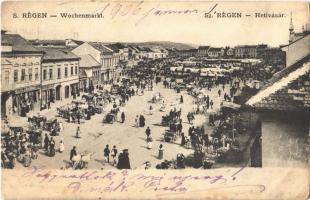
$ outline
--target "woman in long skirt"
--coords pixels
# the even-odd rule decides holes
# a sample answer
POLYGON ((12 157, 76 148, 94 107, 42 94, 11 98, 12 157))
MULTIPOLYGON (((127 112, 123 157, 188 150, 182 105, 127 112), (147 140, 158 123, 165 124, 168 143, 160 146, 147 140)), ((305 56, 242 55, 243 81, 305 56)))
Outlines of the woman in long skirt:
POLYGON ((148 135, 146 142, 147 140, 147 147, 148 149, 152 149, 152 138, 149 136, 148 135))
POLYGON ((65 149, 64 142, 61 140, 59 144, 59 152, 62 153, 65 149))
POLYGON ((181 146, 184 146, 186 142, 185 141, 185 136, 183 131, 181 134, 181 146))
POLYGON ((161 145, 160 143, 158 155, 158 159, 163 159, 163 151, 164 151, 162 143, 161 145))

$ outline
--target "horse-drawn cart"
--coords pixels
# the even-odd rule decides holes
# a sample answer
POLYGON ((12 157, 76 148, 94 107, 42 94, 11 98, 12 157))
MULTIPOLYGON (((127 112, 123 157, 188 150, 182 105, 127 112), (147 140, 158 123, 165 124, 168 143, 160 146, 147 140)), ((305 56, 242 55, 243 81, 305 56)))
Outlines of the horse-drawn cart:
POLYGON ((164 141, 167 142, 175 142, 177 138, 177 133, 175 131, 169 130, 165 130, 164 137, 164 141))

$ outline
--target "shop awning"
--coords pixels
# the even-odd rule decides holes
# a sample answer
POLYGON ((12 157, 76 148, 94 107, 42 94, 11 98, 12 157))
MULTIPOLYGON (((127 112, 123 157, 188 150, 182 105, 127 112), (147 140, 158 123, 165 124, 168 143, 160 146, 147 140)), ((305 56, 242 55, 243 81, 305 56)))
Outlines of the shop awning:
POLYGON ((40 85, 35 85, 37 86, 29 86, 25 88, 16 89, 15 92, 15 94, 19 94, 27 92, 35 91, 40 89, 40 85))
POLYGON ((223 102, 223 103, 222 107, 227 108, 229 108, 235 110, 239 109, 241 106, 238 104, 231 102, 223 102))

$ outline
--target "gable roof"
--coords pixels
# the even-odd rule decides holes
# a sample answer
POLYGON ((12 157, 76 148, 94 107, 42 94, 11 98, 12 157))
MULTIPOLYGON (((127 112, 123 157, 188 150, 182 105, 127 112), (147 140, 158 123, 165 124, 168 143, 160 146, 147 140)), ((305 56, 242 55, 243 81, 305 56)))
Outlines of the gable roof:
POLYGON ((82 68, 100 67, 101 65, 100 63, 95 60, 96 59, 91 56, 92 55, 87 54, 85 55, 80 55, 81 60, 80 61, 80 65, 78 65, 82 68))
POLYGON ((223 48, 210 47, 209 49, 209 53, 211 51, 221 51, 222 49, 223 48))
POLYGON ((102 44, 103 43, 95 42, 89 42, 91 43, 87 43, 89 44, 96 49, 102 53, 113 53, 113 50, 107 46, 102 44))
POLYGON ((78 45, 80 45, 84 43, 84 41, 77 40, 73 39, 70 40, 72 41, 78 45))
POLYGON ((145 51, 149 53, 153 52, 150 48, 146 47, 143 47, 145 51))
POLYGON ((274 75, 274 77, 268 81, 268 83, 255 95, 248 100, 246 104, 256 109, 263 110, 293 111, 303 111, 310 112, 310 68, 309 55, 303 59, 291 66, 282 70, 274 75))
POLYGON ((105 45, 112 50, 114 50, 112 51, 118 53, 120 49, 124 48, 123 45, 119 44, 121 43, 117 43, 115 44, 111 44, 105 45))
POLYGON ((86 74, 85 70, 81 69, 83 70, 80 70, 79 74, 79 78, 82 79, 83 78, 87 78, 87 74, 86 74))
POLYGON ((198 49, 185 49, 187 50, 182 50, 179 52, 193 52, 194 53, 198 51, 198 49))
POLYGON ((43 52, 33 46, 25 39, 21 36, 17 34, 8 34, 2 33, 1 36, 1 45, 6 44, 12 45, 12 52, 27 53, 43 53, 43 52))
POLYGON ((129 48, 137 52, 139 52, 139 49, 137 47, 130 45, 128 45, 129 48))
POLYGON ((209 46, 200 46, 199 45, 198 50, 207 50, 211 47, 209 46))
POLYGON ((39 40, 35 39, 37 40, 30 40, 30 42, 34 45, 45 45, 43 46, 50 45, 64 46, 66 45, 66 41, 64 40, 39 40))
POLYGON ((137 51, 147 51, 142 47, 138 46, 134 47, 139 50, 137 51))

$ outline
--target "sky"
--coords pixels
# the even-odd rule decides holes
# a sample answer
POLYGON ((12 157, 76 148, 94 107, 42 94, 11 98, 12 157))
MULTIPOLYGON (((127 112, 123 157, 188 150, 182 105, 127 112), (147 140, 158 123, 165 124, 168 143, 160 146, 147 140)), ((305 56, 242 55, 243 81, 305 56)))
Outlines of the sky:
POLYGON ((129 1, 125 2, 87 1, 80 2, 74 1, 60 1, 56 2, 52 1, 46 2, 38 1, 36 2, 6 2, 2 3, 1 22, 1 28, 12 33, 17 33, 28 39, 63 39, 70 38, 88 41, 117 42, 172 41, 200 45, 225 46, 234 46, 242 44, 267 44, 271 46, 278 46, 282 44, 287 44, 289 34, 288 30, 290 22, 290 14, 291 12, 295 31, 301 31, 303 25, 309 22, 309 8, 308 4, 301 2, 234 2, 172 1, 129 1), (61 18, 61 13, 72 13, 85 14, 102 13, 105 18, 81 19, 69 19, 61 18), (41 19, 35 18, 22 18, 22 14, 27 12, 36 13, 47 13, 47 15, 57 15, 56 19, 49 17, 41 19), (280 18, 255 18, 255 13, 282 13, 284 17, 280 18), (218 18, 217 13, 241 13, 242 18, 218 18), (204 18, 207 12, 212 13, 212 18, 204 18), (18 18, 12 18, 15 13, 18 18))

